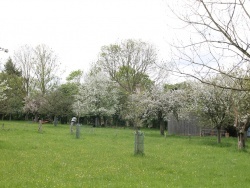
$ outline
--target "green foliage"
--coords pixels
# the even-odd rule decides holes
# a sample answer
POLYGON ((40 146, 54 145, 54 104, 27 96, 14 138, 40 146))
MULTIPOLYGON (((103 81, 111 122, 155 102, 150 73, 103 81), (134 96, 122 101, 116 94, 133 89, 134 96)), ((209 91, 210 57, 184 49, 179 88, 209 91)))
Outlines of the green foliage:
POLYGON ((67 82, 66 84, 63 84, 58 87, 58 91, 59 90, 65 95, 69 97, 71 96, 72 97, 78 93, 78 87, 75 83, 71 83, 67 82))
POLYGON ((6 98, 5 100, 1 101, 0 106, 0 113, 5 114, 19 114, 19 116, 22 112, 23 105, 23 101, 25 96, 25 91, 23 87, 23 78, 16 75, 17 74, 0 73, 0 82, 1 82, 5 81, 9 88, 3 92, 6 98))
POLYGON ((165 91, 174 90, 181 89, 185 89, 189 87, 190 87, 188 83, 186 82, 180 82, 182 83, 170 84, 164 84, 164 86, 163 86, 165 91))
POLYGON ((57 89, 47 93, 44 97, 45 101, 42 105, 40 109, 40 113, 45 114, 47 114, 53 116, 57 116, 61 115, 62 116, 66 116, 70 114, 72 114, 72 101, 74 100, 73 96, 66 95, 66 94, 61 91, 63 90, 57 89))
POLYGON ((150 44, 143 42, 139 40, 126 40, 118 44, 113 44, 106 46, 101 47, 100 57, 98 63, 104 72, 105 71, 109 75, 111 79, 117 83, 122 89, 131 94, 139 87, 143 88, 144 87, 148 87, 152 82, 149 78, 147 74, 148 71, 151 71, 153 66, 156 61, 156 51, 154 47, 150 44))
POLYGON ((13 62, 11 58, 9 58, 5 64, 4 67, 4 71, 6 74, 19 76, 19 78, 22 74, 23 73, 19 70, 18 70, 16 66, 13 62))
POLYGON ((114 75, 114 80, 119 80, 119 84, 124 92, 133 92, 137 90, 147 90, 153 85, 153 81, 150 80, 149 76, 144 73, 140 72, 138 72, 134 69, 129 66, 123 66, 119 68, 119 69, 114 75))
POLYGON ((72 71, 66 79, 68 82, 72 81, 76 83, 79 83, 81 78, 83 74, 83 71, 79 70, 75 70, 77 71, 72 71))
POLYGON ((163 137, 159 135, 158 130, 150 129, 144 129, 145 137, 144 141, 145 147, 145 156, 133 156, 134 130, 128 129, 96 128, 96 129, 84 125, 81 130, 82 137, 78 139, 69 133, 69 126, 61 126, 55 127, 50 124, 43 124, 43 134, 37 132, 38 124, 34 124, 23 122, 7 122, 0 122, 0 125, 4 123, 4 129, 0 129, 0 150, 1 154, 0 163, 0 187, 61 187, 143 187, 208 187, 248 187, 250 180, 247 175, 250 173, 249 156, 250 152, 248 147, 240 153, 237 149, 236 138, 223 138, 223 144, 216 144, 216 137, 185 137, 169 136, 163 137))

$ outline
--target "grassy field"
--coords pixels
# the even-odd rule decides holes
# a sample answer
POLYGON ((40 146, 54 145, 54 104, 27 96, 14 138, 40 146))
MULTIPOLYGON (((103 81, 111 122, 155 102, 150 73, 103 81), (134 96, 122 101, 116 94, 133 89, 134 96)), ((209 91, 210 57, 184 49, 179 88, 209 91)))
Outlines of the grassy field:
POLYGON ((216 137, 191 137, 167 136, 166 138, 159 135, 159 130, 144 129, 145 137, 144 143, 145 151, 145 156, 134 156, 134 131, 131 129, 109 128, 94 128, 87 126, 81 126, 81 138, 76 140, 75 135, 69 134, 69 126, 65 125, 59 125, 55 127, 51 124, 47 124, 43 125, 43 134, 37 131, 38 125, 33 123, 19 122, 0 121, 0 187, 56 187, 60 188, 65 187, 106 187, 110 188, 115 187, 157 187, 249 187, 250 183, 250 152, 248 148, 243 151, 238 151, 236 138, 223 138, 221 144, 216 144, 216 137), (1 126, 4 122, 4 128, 1 126))

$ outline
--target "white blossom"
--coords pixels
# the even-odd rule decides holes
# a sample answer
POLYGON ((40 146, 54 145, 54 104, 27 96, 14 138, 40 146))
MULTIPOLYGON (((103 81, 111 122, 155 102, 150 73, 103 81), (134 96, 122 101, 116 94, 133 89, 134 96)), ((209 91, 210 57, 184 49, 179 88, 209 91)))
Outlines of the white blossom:
POLYGON ((80 115, 93 115, 110 116, 114 114, 115 114, 118 104, 118 92, 115 86, 114 82, 110 81, 110 79, 102 72, 98 72, 95 74, 86 75, 85 81, 79 88, 79 93, 76 97, 77 100, 75 101, 74 105, 74 109, 76 113, 80 113, 80 115))

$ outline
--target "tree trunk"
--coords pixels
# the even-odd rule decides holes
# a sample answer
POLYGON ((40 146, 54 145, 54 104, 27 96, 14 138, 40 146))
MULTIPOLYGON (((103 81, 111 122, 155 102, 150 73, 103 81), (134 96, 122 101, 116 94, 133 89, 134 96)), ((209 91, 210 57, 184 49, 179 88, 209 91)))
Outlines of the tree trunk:
POLYGON ((100 116, 97 115, 95 118, 95 127, 100 126, 100 116))
POLYGON ((108 124, 108 118, 107 117, 103 117, 104 125, 105 128, 108 124))

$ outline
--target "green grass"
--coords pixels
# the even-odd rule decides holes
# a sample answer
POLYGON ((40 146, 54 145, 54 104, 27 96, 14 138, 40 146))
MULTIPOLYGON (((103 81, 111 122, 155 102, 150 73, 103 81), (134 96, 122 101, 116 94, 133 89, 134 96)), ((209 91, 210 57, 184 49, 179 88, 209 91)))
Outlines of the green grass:
POLYGON ((81 138, 76 140, 75 135, 70 134, 69 126, 65 125, 59 125, 55 127, 51 124, 47 124, 43 125, 43 133, 38 133, 37 129, 39 125, 25 122, 12 122, 6 121, 0 123, 0 187, 56 187, 60 188, 65 187, 106 187, 110 188, 115 187, 157 187, 249 187, 250 183, 250 152, 248 148, 243 151, 237 151, 237 138, 223 138, 221 144, 216 144, 216 137, 191 137, 167 136, 166 138, 159 135, 159 130, 144 129, 145 137, 144 144, 145 152, 144 156, 134 156, 134 132, 132 129, 96 128, 94 129, 88 126, 81 127, 81 138), (4 129, 1 127, 4 122, 4 129))

